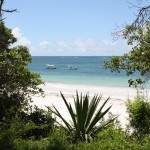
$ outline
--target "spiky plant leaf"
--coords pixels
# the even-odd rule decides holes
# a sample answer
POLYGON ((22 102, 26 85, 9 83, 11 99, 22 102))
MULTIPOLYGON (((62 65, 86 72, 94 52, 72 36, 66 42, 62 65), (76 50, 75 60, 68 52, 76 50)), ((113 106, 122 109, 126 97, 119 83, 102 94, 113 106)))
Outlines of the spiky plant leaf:
POLYGON ((93 116, 95 112, 100 101, 102 97, 102 96, 101 94, 98 98, 98 95, 94 95, 94 96, 91 101, 88 109, 87 120, 86 118, 85 128, 87 128, 88 127, 93 116))
POLYGON ((86 133, 90 132, 90 129, 91 131, 93 127, 97 124, 99 120, 101 120, 104 116, 109 110, 111 107, 111 106, 104 111, 105 112, 98 111, 95 116, 90 123, 89 127, 88 127, 86 132, 88 132, 86 133))
POLYGON ((69 104, 62 93, 60 93, 63 100, 68 110, 72 120, 69 124, 67 121, 66 121, 55 107, 54 108, 55 111, 52 111, 60 118, 61 118, 64 123, 66 127, 64 128, 69 131, 68 132, 74 141, 79 141, 77 140, 84 141, 91 141, 91 139, 95 133, 99 131, 113 121, 114 121, 115 118, 112 118, 107 122, 103 125, 101 124, 97 126, 97 124, 100 120, 104 119, 103 118, 109 110, 110 110, 111 106, 109 107, 104 111, 102 111, 102 110, 109 99, 109 98, 105 100, 101 107, 100 107, 97 112, 97 108, 101 99, 102 99, 102 95, 98 96, 97 94, 95 95, 94 96, 90 102, 89 101, 89 95, 87 94, 84 96, 82 96, 82 92, 80 96, 79 97, 78 92, 76 92, 76 100, 74 97, 74 101, 75 109, 74 111, 70 103, 69 104))
POLYGON ((71 131, 72 128, 70 124, 66 121, 55 107, 56 106, 53 106, 55 110, 54 112, 52 109, 52 112, 60 118, 61 118, 64 123, 69 131, 71 131), (56 112, 55 113, 55 111, 56 111, 56 112))
POLYGON ((66 100, 63 94, 61 93, 60 93, 62 98, 63 98, 64 101, 66 106, 67 106, 67 108, 71 117, 74 124, 75 128, 79 128, 77 126, 75 115, 77 114, 74 114, 73 110, 70 104, 70 107, 66 100))

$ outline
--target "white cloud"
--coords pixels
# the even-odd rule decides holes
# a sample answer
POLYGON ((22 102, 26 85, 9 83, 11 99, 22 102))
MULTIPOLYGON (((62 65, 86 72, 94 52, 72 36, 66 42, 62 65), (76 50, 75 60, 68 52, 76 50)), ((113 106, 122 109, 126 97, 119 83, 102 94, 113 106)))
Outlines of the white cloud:
POLYGON ((92 38, 86 39, 78 38, 71 41, 68 41, 62 40, 50 46, 50 44, 48 40, 45 40, 38 43, 40 44, 32 45, 30 40, 26 37, 24 35, 21 31, 20 28, 17 27, 12 30, 13 35, 17 38, 17 42, 12 46, 21 45, 23 45, 28 47, 31 53, 31 55, 48 55, 46 56, 53 55, 59 56, 62 55, 81 55, 93 56, 95 55, 100 56, 104 56, 121 55, 130 51, 132 47, 127 45, 126 41, 124 40, 118 40, 116 41, 104 39, 102 40, 96 40, 90 39, 92 38))
MULTIPOLYGON (((74 41, 68 42, 64 41, 60 41, 58 44, 58 50, 61 52, 63 52, 63 54, 66 53, 66 55, 76 55, 78 53, 86 53, 88 44, 89 46, 91 45, 91 41, 87 40, 89 41, 85 41, 81 39, 75 39, 74 41)), ((56 50, 57 52, 57 47, 56 50)))
POLYGON ((110 46, 115 46, 115 42, 110 40, 102 40, 100 43, 100 44, 110 46))
POLYGON ((85 47, 85 42, 81 39, 76 39, 74 43, 74 45, 77 47, 81 47, 79 48, 85 47))
POLYGON ((42 41, 41 43, 40 41, 39 47, 42 49, 48 49, 49 47, 49 42, 47 41, 42 41))
POLYGON ((64 41, 60 41, 58 44, 58 46, 62 49, 68 49, 69 48, 69 44, 68 44, 64 41))
POLYGON ((98 50, 100 51, 100 55, 107 56, 117 55, 121 55, 125 53, 128 53, 131 49, 132 47, 126 44, 128 43, 124 40, 110 41, 112 40, 103 40, 99 42, 97 47, 97 51, 98 50))
POLYGON ((20 29, 20 28, 17 27, 12 30, 12 34, 17 38, 17 42, 12 46, 21 45, 26 46, 30 46, 31 45, 31 41, 26 37, 24 36, 20 29))
POLYGON ((80 38, 78 38, 73 41, 68 42, 64 41, 60 41, 53 52, 55 56, 56 55, 91 55, 106 56, 117 55, 121 55, 126 52, 130 52, 128 51, 131 50, 131 47, 127 45, 125 41, 123 40, 114 41, 108 40, 104 40, 98 41, 91 39, 84 40, 80 38))
POLYGON ((21 38, 22 36, 22 32, 21 34, 20 28, 17 27, 12 30, 13 35, 17 38, 21 38))
POLYGON ((86 42, 86 46, 90 47, 89 46, 91 47, 92 46, 95 44, 94 40, 90 39, 89 38, 86 42))
POLYGON ((91 39, 83 40, 79 38, 75 40, 71 45, 72 45, 72 49, 76 49, 74 50, 82 53, 85 53, 89 51, 93 48, 95 47, 95 43, 94 40, 91 39))
POLYGON ((94 45, 94 41, 91 39, 84 40, 80 39, 76 39, 73 45, 80 48, 85 48, 92 47, 94 45))

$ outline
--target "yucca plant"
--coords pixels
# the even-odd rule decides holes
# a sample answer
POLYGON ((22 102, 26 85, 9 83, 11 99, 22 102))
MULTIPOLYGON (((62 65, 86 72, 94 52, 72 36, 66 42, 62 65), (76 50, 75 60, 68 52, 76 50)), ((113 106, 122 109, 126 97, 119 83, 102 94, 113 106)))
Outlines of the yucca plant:
POLYGON ((80 98, 77 91, 76 94, 76 98, 74 98, 74 103, 75 107, 74 111, 73 108, 70 103, 69 104, 62 93, 60 93, 62 98, 63 99, 71 117, 72 121, 70 122, 67 121, 60 113, 56 108, 54 105, 54 110, 51 111, 63 121, 64 125, 57 122, 60 125, 69 133, 69 136, 73 142, 82 141, 91 141, 96 133, 100 131, 101 129, 105 127, 115 119, 116 117, 110 119, 104 123, 100 122, 108 111, 110 110, 111 106, 106 109, 103 112, 102 110, 105 105, 109 99, 108 97, 98 110, 97 109, 98 106, 101 99, 102 99, 102 95, 99 96, 97 95, 94 96, 90 102, 89 99, 89 95, 87 94, 84 96, 83 97, 81 92, 80 98))

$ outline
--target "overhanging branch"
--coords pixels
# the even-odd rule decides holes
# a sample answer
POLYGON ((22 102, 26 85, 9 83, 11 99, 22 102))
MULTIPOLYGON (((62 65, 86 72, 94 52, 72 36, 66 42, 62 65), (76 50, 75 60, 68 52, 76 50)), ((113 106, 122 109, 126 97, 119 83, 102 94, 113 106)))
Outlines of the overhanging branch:
POLYGON ((1 16, 3 16, 3 12, 10 13, 16 12, 18 10, 16 9, 3 9, 4 0, 0 0, 0 21, 5 19, 1 16))
POLYGON ((146 22, 149 21, 150 21, 150 5, 145 7, 140 8, 139 12, 136 18, 132 24, 132 26, 134 26, 136 28, 143 27, 143 24, 144 26, 146 22))

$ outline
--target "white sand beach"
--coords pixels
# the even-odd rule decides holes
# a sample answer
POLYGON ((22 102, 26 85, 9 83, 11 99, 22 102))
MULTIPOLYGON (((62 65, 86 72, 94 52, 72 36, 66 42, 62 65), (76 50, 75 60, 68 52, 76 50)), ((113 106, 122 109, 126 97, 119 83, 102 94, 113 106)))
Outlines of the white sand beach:
MULTIPOLYGON (((91 97, 95 94, 102 94, 104 99, 102 101, 109 97, 110 97, 110 99, 107 104, 106 107, 112 105, 112 108, 109 110, 114 114, 115 114, 119 115, 118 119, 121 123, 123 128, 124 127, 126 126, 127 120, 128 115, 126 111, 126 107, 125 102, 126 104, 127 99, 129 99, 133 100, 136 94, 136 90, 132 88, 114 87, 105 87, 97 86, 77 85, 73 85, 57 83, 44 83, 46 84, 41 86, 45 93, 45 97, 42 97, 38 95, 33 96, 32 101, 33 99, 33 104, 35 104, 41 108, 45 108, 45 106, 50 106, 54 105, 61 113, 65 118, 69 120, 69 113, 68 113, 65 105, 60 95, 60 91, 63 93, 69 103, 73 104, 73 95, 74 97, 76 93, 76 89, 79 93, 81 92, 84 94, 88 92, 91 97)), ((150 97, 150 91, 149 91, 147 93, 150 97)))

